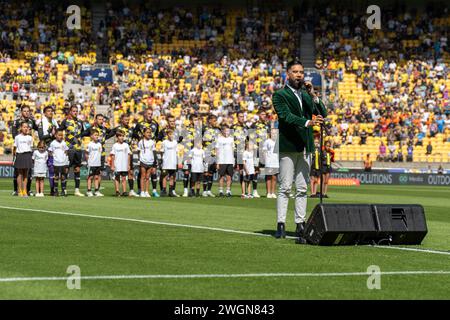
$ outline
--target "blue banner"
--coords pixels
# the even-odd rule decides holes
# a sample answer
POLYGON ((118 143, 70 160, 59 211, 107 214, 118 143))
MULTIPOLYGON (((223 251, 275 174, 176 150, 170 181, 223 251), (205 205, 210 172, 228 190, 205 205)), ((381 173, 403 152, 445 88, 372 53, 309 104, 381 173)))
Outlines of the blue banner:
POLYGON ((113 82, 113 72, 111 68, 109 67, 104 67, 86 66, 82 66, 79 73, 81 77, 84 81, 85 77, 90 76, 92 79, 92 81, 99 82, 113 82))
POLYGON ((322 85, 322 80, 321 76, 319 72, 309 71, 305 71, 304 78, 305 81, 310 82, 316 87, 321 87, 322 85))

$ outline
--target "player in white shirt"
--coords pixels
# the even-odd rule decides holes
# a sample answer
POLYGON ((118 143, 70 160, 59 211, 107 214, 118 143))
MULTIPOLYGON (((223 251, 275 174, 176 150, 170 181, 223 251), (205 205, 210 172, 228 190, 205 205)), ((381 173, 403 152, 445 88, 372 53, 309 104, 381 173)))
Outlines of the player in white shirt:
POLYGON ((54 181, 54 196, 66 196, 66 185, 67 177, 69 162, 68 154, 67 153, 69 149, 64 139, 64 133, 63 129, 58 129, 56 133, 55 138, 51 143, 48 150, 49 152, 49 156, 53 156, 54 174, 55 172, 54 181), (61 182, 61 194, 58 194, 58 183, 59 179, 61 182))
POLYGON ((234 170, 234 138, 230 136, 230 130, 228 125, 222 126, 221 134, 218 138, 216 142, 217 167, 219 174, 219 196, 224 197, 223 188, 223 182, 225 176, 226 178, 226 193, 227 197, 231 197, 231 186, 232 178, 234 170))
POLYGON ((130 156, 132 153, 129 145, 124 142, 124 133, 119 129, 116 134, 117 142, 113 146, 111 152, 111 169, 115 174, 115 186, 116 196, 128 196, 126 183, 127 185, 126 179, 128 175, 129 164, 130 160, 130 156), (121 183, 122 187, 122 193, 119 192, 119 187, 121 183))
MULTIPOLYGON (((151 139, 152 135, 152 130, 148 127, 143 130, 143 139, 140 140, 138 144, 139 158, 139 164, 141 176, 140 184, 141 188, 140 197, 151 197, 149 193, 149 186, 150 178, 152 174, 156 173, 156 150, 155 141, 151 139)), ((152 181, 153 185, 153 193, 156 192, 156 181, 152 181)))
POLYGON ((195 193, 196 197, 200 197, 200 186, 203 179, 203 175, 205 164, 205 152, 202 147, 202 141, 197 141, 195 147, 189 151, 189 156, 191 164, 191 184, 195 189, 195 193))
POLYGON ((34 167, 33 169, 36 180, 36 192, 35 197, 44 197, 44 180, 47 174, 48 167, 47 165, 48 157, 48 153, 45 143, 42 139, 38 144, 38 150, 35 150, 32 158, 34 162, 34 167))
POLYGON ((27 188, 28 178, 28 174, 32 167, 32 151, 33 139, 30 133, 30 128, 27 122, 22 122, 20 126, 20 133, 14 138, 14 142, 13 155, 15 159, 14 163, 14 167, 18 170, 18 175, 17 179, 18 185, 18 195, 22 197, 28 197, 27 188))
MULTIPOLYGON (((167 139, 162 142, 161 149, 161 153, 163 153, 162 162, 162 170, 161 179, 169 179, 169 197, 180 197, 176 193, 174 189, 174 182, 176 178, 176 174, 178 165, 177 153, 178 147, 178 143, 174 139, 174 134, 173 130, 167 130, 167 139)), ((163 191, 162 194, 166 194, 166 187, 163 187, 163 191)))
POLYGON ((87 187, 87 191, 86 195, 89 197, 95 196, 98 197, 104 196, 99 190, 101 169, 102 167, 101 159, 103 150, 101 142, 99 140, 99 131, 96 129, 91 129, 90 134, 91 140, 87 146, 85 152, 85 157, 87 162, 88 168, 87 187), (94 180, 95 193, 92 193, 91 189, 92 185, 92 180, 94 180))
POLYGON ((277 182, 277 177, 279 170, 279 154, 275 148, 277 136, 277 129, 272 129, 270 136, 265 142, 264 140, 263 149, 263 154, 265 161, 265 175, 267 194, 267 198, 277 198, 275 191, 276 186, 277 182))
POLYGON ((242 155, 243 159, 243 168, 245 187, 247 194, 242 195, 241 197, 244 198, 253 198, 252 191, 252 184, 254 177, 255 173, 254 156, 254 149, 253 144, 248 141, 250 140, 246 140, 245 143, 245 150, 242 155))

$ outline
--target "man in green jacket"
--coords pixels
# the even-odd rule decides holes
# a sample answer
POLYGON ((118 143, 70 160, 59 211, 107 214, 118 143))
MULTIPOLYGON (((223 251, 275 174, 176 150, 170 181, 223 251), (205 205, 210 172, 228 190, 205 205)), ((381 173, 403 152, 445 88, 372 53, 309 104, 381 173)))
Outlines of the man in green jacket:
POLYGON ((295 183, 295 216, 297 243, 306 243, 303 234, 304 229, 307 203, 307 188, 309 181, 309 176, 312 151, 314 153, 313 126, 321 125, 327 114, 325 107, 314 91, 312 84, 304 81, 304 68, 300 61, 294 60, 288 64, 287 71, 288 81, 284 88, 274 92, 272 99, 274 108, 278 116, 279 127, 280 181, 279 193, 277 203, 277 231, 275 237, 280 238, 285 238, 285 223, 290 191, 293 183, 295 183))

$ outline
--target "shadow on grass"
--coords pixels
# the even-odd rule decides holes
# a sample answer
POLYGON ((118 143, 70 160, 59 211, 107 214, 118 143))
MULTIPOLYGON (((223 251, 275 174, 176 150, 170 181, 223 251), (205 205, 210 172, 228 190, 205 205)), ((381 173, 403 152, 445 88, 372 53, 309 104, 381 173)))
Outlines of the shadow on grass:
MULTIPOLYGON (((272 236, 274 239, 275 237, 276 230, 263 230, 261 231, 255 231, 255 233, 263 234, 272 236)), ((296 236, 295 232, 287 231, 286 232, 286 236, 296 237, 294 236, 296 236)))

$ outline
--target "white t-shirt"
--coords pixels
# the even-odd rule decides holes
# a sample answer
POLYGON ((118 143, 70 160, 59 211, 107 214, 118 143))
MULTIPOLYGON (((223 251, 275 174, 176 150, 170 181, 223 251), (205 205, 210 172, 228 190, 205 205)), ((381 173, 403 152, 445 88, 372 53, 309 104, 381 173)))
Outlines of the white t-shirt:
POLYGON ((162 169, 165 170, 176 170, 177 168, 177 145, 178 145, 177 141, 173 140, 174 141, 164 140, 162 144, 161 150, 163 153, 163 162, 162 169))
POLYGON ((233 164, 234 166, 234 141, 233 137, 229 136, 230 137, 219 136, 219 137, 216 142, 217 154, 217 164, 233 164))
POLYGON ((131 152, 129 145, 125 142, 120 144, 116 142, 113 146, 111 152, 112 155, 114 155, 114 161, 115 171, 118 172, 127 172, 129 167, 129 156, 131 152))
POLYGON ((143 139, 138 142, 139 157, 139 161, 147 165, 151 165, 154 163, 154 159, 155 143, 153 140, 148 140, 143 139))
POLYGON ((69 160, 67 154, 67 150, 70 150, 65 142, 65 141, 58 142, 57 140, 53 140, 50 145, 48 150, 52 153, 54 160, 53 159, 54 166, 68 166, 69 164, 69 160))
POLYGON ((32 146, 33 140, 31 136, 29 135, 18 134, 15 138, 14 141, 14 147, 16 147, 16 153, 21 153, 32 152, 32 146))
MULTIPOLYGON (((246 150, 243 153, 243 162, 247 170, 248 175, 254 174, 255 173, 254 164, 254 156, 253 152, 246 150)), ((245 171, 244 170, 244 175, 246 175, 245 171)))
POLYGON ((279 157, 278 153, 275 152, 275 141, 269 139, 264 142, 263 146, 263 150, 265 153, 265 167, 268 168, 279 168, 279 157))
POLYGON ((41 152, 39 150, 35 150, 33 154, 32 158, 34 161, 34 174, 43 174, 47 172, 47 167, 48 153, 47 151, 41 152))
POLYGON ((100 167, 101 165, 102 144, 99 142, 96 143, 92 141, 87 145, 86 150, 88 153, 88 167, 100 167))
POLYGON ((191 149, 189 153, 189 156, 191 160, 191 172, 196 173, 203 173, 204 171, 204 165, 205 153, 203 149, 201 149, 194 147, 196 148, 191 149))

